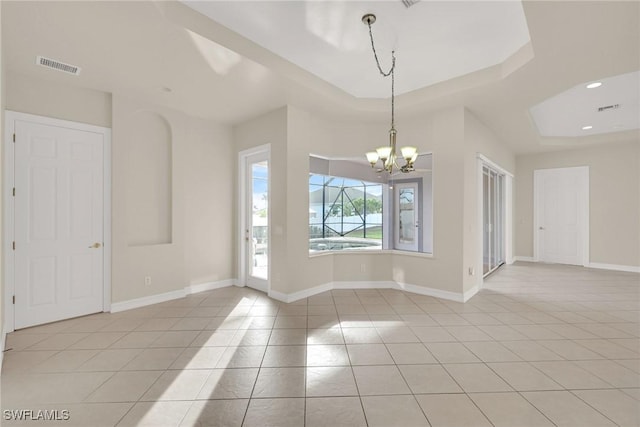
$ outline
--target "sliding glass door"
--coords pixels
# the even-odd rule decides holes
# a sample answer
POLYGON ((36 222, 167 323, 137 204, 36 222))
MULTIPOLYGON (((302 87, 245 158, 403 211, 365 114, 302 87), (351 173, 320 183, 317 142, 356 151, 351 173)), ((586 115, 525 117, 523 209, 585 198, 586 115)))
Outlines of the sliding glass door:
POLYGON ((505 248, 504 228, 505 205, 504 199, 505 181, 505 175, 494 170, 485 165, 483 168, 483 221, 484 225, 483 242, 483 276, 486 276, 496 269, 505 262, 505 248))

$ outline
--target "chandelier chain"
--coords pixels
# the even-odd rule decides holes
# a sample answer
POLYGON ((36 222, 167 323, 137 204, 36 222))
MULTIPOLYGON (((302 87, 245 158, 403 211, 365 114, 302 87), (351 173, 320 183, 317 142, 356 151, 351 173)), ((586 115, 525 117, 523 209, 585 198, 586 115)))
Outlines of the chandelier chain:
POLYGON ((395 66, 395 58, 394 51, 392 51, 392 66, 388 72, 384 72, 382 68, 375 48, 374 41, 372 33, 371 23, 367 22, 370 38, 372 48, 378 69, 380 73, 383 77, 387 77, 393 73, 395 66))
POLYGON ((372 33, 371 22, 367 21, 372 49, 378 70, 383 77, 387 77, 391 76, 391 117, 391 126, 394 130, 395 118, 395 100, 394 91, 395 81, 394 74, 396 62, 395 51, 392 51, 391 55, 392 57, 392 63, 391 67, 388 72, 384 72, 381 66, 375 47, 373 35, 372 33))

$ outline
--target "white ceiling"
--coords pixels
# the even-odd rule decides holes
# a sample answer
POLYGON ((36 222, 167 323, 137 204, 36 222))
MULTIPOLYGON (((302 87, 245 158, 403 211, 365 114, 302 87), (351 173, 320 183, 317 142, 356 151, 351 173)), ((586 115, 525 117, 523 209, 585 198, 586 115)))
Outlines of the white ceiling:
MULTIPOLYGON (((195 116, 233 125, 288 104, 331 118, 338 123, 352 120, 367 123, 389 120, 389 99, 358 98, 288 60, 179 2, 163 1, 112 2, 2 1, 2 44, 3 66, 10 72, 68 85, 136 97, 195 116), (34 62, 38 54, 82 67, 82 74, 77 77, 39 67, 34 62)), ((617 141, 640 140, 638 130, 618 130, 603 135, 592 132, 573 137, 540 135, 529 111, 532 107, 584 83, 640 71, 640 1, 536 1, 514 2, 525 14, 530 42, 501 63, 402 94, 396 98, 396 122, 400 132, 404 122, 444 108, 464 106, 486 124, 516 153, 538 152, 617 141)), ((405 54, 405 46, 412 33, 392 32, 406 20, 392 22, 383 9, 365 8, 378 14, 374 32, 382 61, 388 63, 391 46, 398 48, 398 88, 410 77, 409 57, 430 66, 437 61, 450 61, 447 54, 405 54)), ((379 97, 388 97, 388 84, 381 84, 370 50, 355 51, 356 62, 372 75, 366 78, 340 62, 335 68, 345 80, 372 79, 371 90, 380 90, 379 97)), ((448 18, 439 22, 438 27, 451 30, 438 40, 429 40, 436 45, 466 47, 462 58, 490 55, 492 48, 476 49, 473 40, 464 39, 464 28, 453 27, 448 18)), ((444 10, 450 2, 462 9, 499 7, 501 2, 424 0, 409 9, 409 13, 426 9, 444 10)), ((353 28, 366 41, 367 31, 358 12, 353 23, 345 17, 344 28, 353 28)), ((296 42, 299 51, 310 51, 321 64, 336 65, 323 59, 315 45, 296 42)), ((302 8, 307 4, 298 1, 266 2, 277 10, 282 7, 302 8)), ((373 7, 404 8, 398 0, 364 3, 373 7)), ((248 17, 253 14, 252 3, 237 1, 248 17)), ((318 3, 344 9, 355 7, 335 1, 318 3)), ((270 25, 271 19, 265 12, 261 25, 270 25)), ((316 43, 329 49, 330 44, 317 37, 316 43)), ((576 112, 580 110, 580 100, 573 100, 576 112)), ((335 54, 346 55, 343 51, 333 48, 335 54)))
POLYGON ((640 71, 602 79, 595 82, 584 82, 554 96, 532 107, 530 111, 540 134, 546 137, 577 137, 638 129, 640 125, 640 71), (592 83, 601 83, 599 87, 591 88, 586 86, 592 83), (616 108, 605 108, 599 112, 599 108, 617 106, 616 108))
POLYGON ((350 94, 362 98, 386 98, 390 96, 390 81, 384 84, 375 64, 367 26, 360 20, 365 13, 374 13, 378 18, 372 29, 379 58, 385 71, 391 66, 391 51, 396 50, 396 93, 402 94, 492 66, 501 63, 529 41, 528 29, 521 2, 517 1, 475 2, 420 2, 407 9, 401 1, 302 1, 183 1, 183 3, 230 29, 350 94))

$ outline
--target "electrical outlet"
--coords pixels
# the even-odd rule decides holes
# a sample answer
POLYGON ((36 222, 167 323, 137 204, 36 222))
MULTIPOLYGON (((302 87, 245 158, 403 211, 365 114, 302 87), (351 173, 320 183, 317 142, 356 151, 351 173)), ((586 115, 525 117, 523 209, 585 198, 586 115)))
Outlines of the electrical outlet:
POLYGON ((469 267, 468 269, 468 273, 470 276, 474 276, 475 274, 475 268, 473 267, 469 267))
POLYGON ((151 277, 152 276, 145 276, 144 281, 144 282, 146 286, 150 286, 152 282, 151 277))

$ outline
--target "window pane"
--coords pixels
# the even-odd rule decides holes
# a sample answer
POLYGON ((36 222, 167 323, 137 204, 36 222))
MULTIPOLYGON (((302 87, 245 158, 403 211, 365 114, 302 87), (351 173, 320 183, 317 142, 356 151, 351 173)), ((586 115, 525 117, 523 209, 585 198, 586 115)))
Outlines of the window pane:
POLYGON ((265 161, 252 164, 252 234, 252 260, 250 274, 253 276, 264 279, 268 279, 268 259, 267 261, 268 247, 268 163, 265 161))
POLYGON ((415 225, 416 219, 414 197, 415 199, 414 188, 404 188, 400 189, 399 198, 399 243, 404 244, 412 244, 415 240, 415 225))
POLYGON ((382 249, 382 185, 349 178, 327 176, 311 174, 309 182, 309 245, 310 251, 353 249, 382 249))

